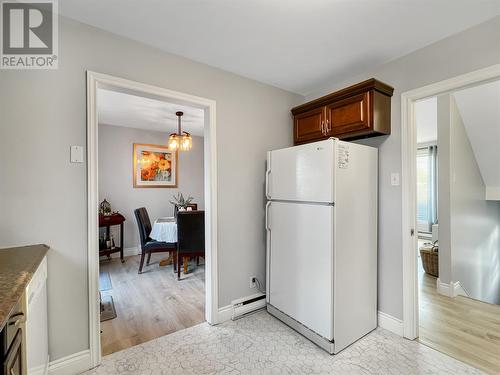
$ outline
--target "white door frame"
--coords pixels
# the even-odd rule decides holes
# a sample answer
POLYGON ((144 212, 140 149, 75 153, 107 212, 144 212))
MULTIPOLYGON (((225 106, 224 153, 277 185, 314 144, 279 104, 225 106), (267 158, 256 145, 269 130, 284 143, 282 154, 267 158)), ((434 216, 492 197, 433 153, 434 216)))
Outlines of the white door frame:
POLYGON ((417 257, 416 249, 417 245, 416 219, 416 127, 414 108, 415 101, 447 93, 463 88, 494 80, 500 79, 500 64, 492 66, 465 74, 403 93, 401 97, 402 152, 402 236, 403 258, 403 336, 412 340, 418 337, 418 290, 417 257))
POLYGON ((218 306, 217 225, 217 166, 216 143, 216 101, 141 83, 95 72, 87 71, 87 140, 88 228, 88 279, 89 301, 89 339, 91 362, 92 368, 101 363, 99 300, 98 211, 98 129, 97 106, 97 88, 111 88, 117 90, 165 100, 176 103, 194 106, 205 110, 204 137, 204 155, 205 209, 207 214, 205 222, 206 244, 206 257, 205 262, 207 271, 205 277, 206 298, 205 305, 205 318, 209 324, 216 324, 220 322, 218 306))

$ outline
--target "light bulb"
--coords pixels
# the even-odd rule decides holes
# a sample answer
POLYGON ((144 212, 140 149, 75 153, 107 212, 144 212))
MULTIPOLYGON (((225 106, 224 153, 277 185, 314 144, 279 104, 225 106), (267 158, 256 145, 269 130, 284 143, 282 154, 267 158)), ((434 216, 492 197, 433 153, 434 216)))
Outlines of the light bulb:
POLYGON ((179 147, 179 136, 176 134, 172 134, 169 136, 168 145, 169 150, 174 151, 176 151, 179 147))
POLYGON ((189 151, 192 147, 192 138, 189 133, 185 132, 181 139, 180 146, 180 150, 185 151, 189 151))

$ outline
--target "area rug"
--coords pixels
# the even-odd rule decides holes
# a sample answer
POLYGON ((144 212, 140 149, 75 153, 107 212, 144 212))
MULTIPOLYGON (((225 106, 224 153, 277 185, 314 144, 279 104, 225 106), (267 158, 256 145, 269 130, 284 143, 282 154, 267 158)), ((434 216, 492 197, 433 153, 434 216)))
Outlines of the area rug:
POLYGON ((112 285, 110 277, 109 272, 100 272, 99 275, 99 290, 102 291, 107 291, 112 289, 112 285))
POLYGON ((113 319, 117 317, 117 316, 112 296, 108 295, 105 295, 101 297, 101 307, 100 320, 101 322, 113 319))

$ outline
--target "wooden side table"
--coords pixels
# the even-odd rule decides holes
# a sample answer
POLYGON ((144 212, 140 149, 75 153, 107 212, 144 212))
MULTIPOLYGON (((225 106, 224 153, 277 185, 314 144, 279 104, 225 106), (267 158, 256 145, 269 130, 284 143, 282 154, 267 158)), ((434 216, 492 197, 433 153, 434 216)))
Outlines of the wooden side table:
POLYGON ((123 237, 123 224, 125 220, 126 220, 124 216, 118 213, 107 216, 99 215, 99 228, 106 228, 106 234, 107 238, 110 238, 110 227, 116 225, 120 225, 120 241, 119 245, 112 249, 111 248, 105 249, 99 249, 99 256, 106 256, 110 257, 112 253, 120 252, 120 258, 122 263, 124 263, 123 244, 124 244, 123 237))

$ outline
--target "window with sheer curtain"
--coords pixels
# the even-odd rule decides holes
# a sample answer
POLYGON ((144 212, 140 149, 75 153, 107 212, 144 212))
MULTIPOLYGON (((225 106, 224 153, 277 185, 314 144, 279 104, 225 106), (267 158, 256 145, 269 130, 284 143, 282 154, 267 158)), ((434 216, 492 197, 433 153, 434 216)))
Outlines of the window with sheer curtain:
POLYGON ((437 146, 418 147, 417 151, 417 226, 419 232, 430 233, 433 224, 437 223, 437 146))

